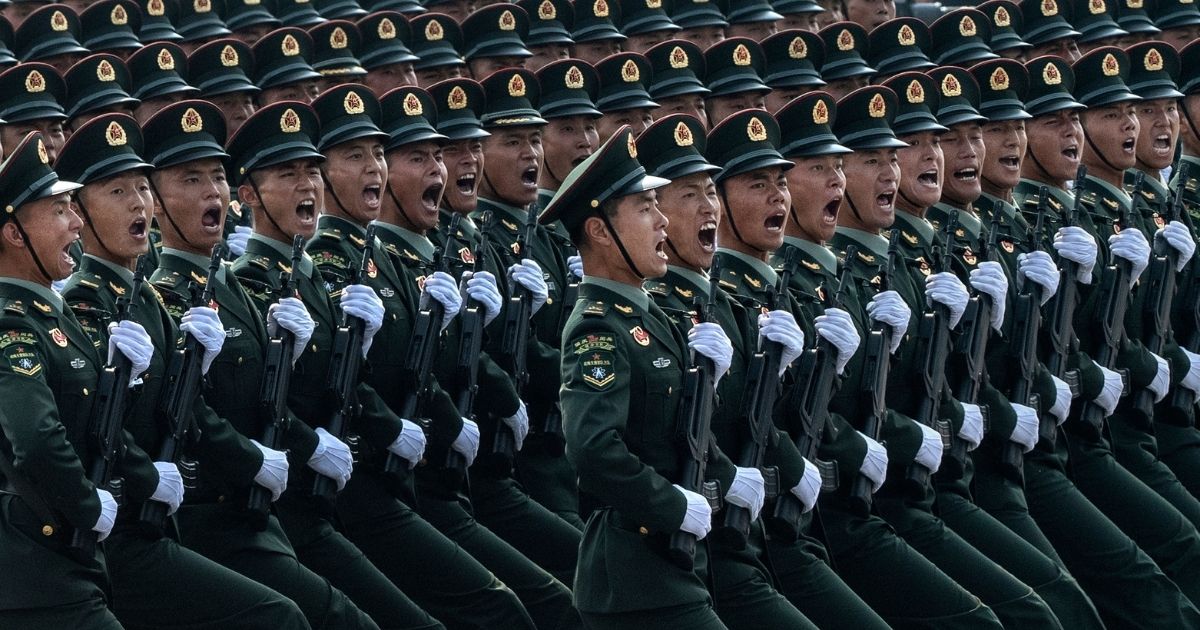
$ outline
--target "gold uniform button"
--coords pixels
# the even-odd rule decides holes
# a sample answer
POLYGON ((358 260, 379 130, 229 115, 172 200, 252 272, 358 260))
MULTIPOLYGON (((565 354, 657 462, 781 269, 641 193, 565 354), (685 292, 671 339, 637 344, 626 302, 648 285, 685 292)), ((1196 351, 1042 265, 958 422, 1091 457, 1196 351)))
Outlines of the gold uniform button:
POLYGON ((239 356, 236 362, 237 365, 242 365, 244 362, 244 357, 239 356))
POLYGON ((645 526, 641 526, 638 530, 641 535, 645 536, 649 534, 649 530, 645 526))
POLYGON ((82 392, 84 396, 88 396, 89 394, 89 390, 86 388, 84 388, 82 392))
POLYGON ((50 525, 43 525, 41 532, 43 536, 48 537, 53 536, 55 532, 54 528, 50 525))

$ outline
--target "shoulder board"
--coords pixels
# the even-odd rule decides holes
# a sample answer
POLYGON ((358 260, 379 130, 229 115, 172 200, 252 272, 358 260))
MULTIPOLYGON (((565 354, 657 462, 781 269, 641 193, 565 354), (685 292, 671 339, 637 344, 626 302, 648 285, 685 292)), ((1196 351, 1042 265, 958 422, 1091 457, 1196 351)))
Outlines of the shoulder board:
POLYGON ((161 288, 172 289, 179 285, 182 279, 181 273, 171 271, 164 274, 162 276, 152 280, 152 284, 153 284, 161 288))
POLYGON ((77 281, 78 284, 94 290, 100 288, 100 282, 101 280, 99 276, 92 274, 79 274, 77 281))
POLYGON ((503 218, 500 221, 502 225, 512 233, 517 233, 519 230, 519 226, 515 223, 503 218))
POLYGON ((37 336, 32 331, 21 329, 11 329, 0 333, 0 349, 16 344, 37 345, 37 336))
POLYGON ((737 288, 737 285, 723 279, 719 279, 718 283, 720 287, 732 292, 736 292, 737 288))
POLYGON ((643 283, 643 288, 648 292, 657 295, 664 296, 669 295, 670 289, 669 285, 667 283, 658 281, 648 280, 643 283))
POLYGON ((271 267, 271 259, 266 256, 255 257, 246 259, 248 264, 256 266, 263 270, 269 270, 271 267))
POLYGON ((336 241, 342 241, 342 236, 341 232, 335 229, 328 229, 326 230, 321 230, 318 234, 318 238, 327 238, 336 241))
POLYGON ((20 316, 24 316, 27 312, 27 309, 22 300, 5 300, 3 303, 3 311, 7 313, 20 316))
POLYGON ((610 306, 601 301, 589 301, 585 306, 582 312, 582 316, 603 316, 607 314, 609 307, 610 306))
POLYGON ((1083 203, 1093 205, 1097 202, 1097 193, 1094 191, 1085 191, 1080 194, 1080 201, 1083 203))

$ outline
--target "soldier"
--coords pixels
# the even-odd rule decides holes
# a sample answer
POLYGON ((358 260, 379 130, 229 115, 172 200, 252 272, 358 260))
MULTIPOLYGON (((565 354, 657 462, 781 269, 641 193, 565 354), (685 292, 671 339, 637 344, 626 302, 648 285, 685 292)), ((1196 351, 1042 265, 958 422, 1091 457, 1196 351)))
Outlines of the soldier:
POLYGON ((357 56, 361 40, 361 36, 357 27, 353 22, 346 20, 331 20, 310 28, 308 32, 314 41, 313 68, 323 76, 316 81, 318 94, 338 85, 348 82, 361 82, 367 74, 357 56))
POLYGON ((604 142, 622 125, 630 125, 635 133, 641 133, 653 120, 653 110, 659 105, 649 97, 646 87, 652 79, 653 69, 646 57, 638 53, 622 52, 606 58, 595 64, 600 83, 598 94, 594 99, 595 107, 604 114, 597 122, 600 142, 604 142))
POLYGON ((463 56, 467 62, 470 75, 478 81, 501 69, 525 66, 525 59, 533 55, 522 42, 529 30, 529 16, 520 6, 487 6, 474 11, 462 24, 464 40, 463 56))
POLYGON ((548 124, 541 130, 544 155, 543 167, 539 173, 537 204, 544 209, 569 172, 589 157, 600 144, 597 122, 604 114, 593 105, 601 86, 599 76, 591 66, 577 59, 567 59, 548 65, 538 72, 537 76, 541 89, 539 112, 548 124))
POLYGON ((428 13, 412 18, 410 23, 413 37, 410 47, 413 53, 418 59, 414 63, 417 85, 424 88, 446 79, 465 76, 466 64, 460 51, 463 45, 463 32, 458 23, 448 16, 434 13, 428 13))
POLYGON ((932 39, 930 28, 917 18, 901 17, 887 22, 870 32, 866 48, 869 52, 868 64, 877 70, 873 81, 883 83, 888 77, 904 72, 929 70, 937 65, 931 61, 932 39))
POLYGON ((704 54, 705 71, 704 80, 710 92, 705 102, 709 128, 713 128, 731 114, 748 109, 766 109, 766 95, 772 90, 762 81, 761 74, 765 66, 765 57, 763 49, 757 42, 748 38, 729 38, 707 49, 704 54))
POLYGON ((1099 47, 1116 45, 1121 38, 1128 36, 1127 32, 1118 25, 1113 16, 1115 9, 1109 10, 1109 2, 1114 4, 1121 0, 1075 0, 1071 3, 1071 26, 1080 33, 1076 40, 1081 52, 1085 54, 1094 49, 1099 47))
POLYGON ((574 4, 575 12, 571 35, 575 44, 572 55, 595 66, 602 60, 620 52, 622 43, 627 39, 614 25, 620 22, 621 8, 619 0, 595 0, 591 2, 578 2, 574 4))
POLYGON ((187 59, 181 47, 169 42, 160 42, 146 46, 130 57, 127 63, 133 79, 133 89, 130 95, 139 101, 133 115, 142 126, 149 118, 167 105, 196 95, 199 91, 187 83, 188 70, 187 59))
POLYGON ((235 131, 253 114, 256 108, 254 99, 261 89, 249 80, 249 73, 253 63, 253 55, 250 46, 232 38, 227 38, 208 43, 194 51, 188 58, 190 80, 200 92, 200 97, 212 103, 221 111, 228 129, 235 131))
POLYGON ((303 2, 295 0, 267 0, 266 7, 271 13, 281 21, 283 26, 299 28, 306 30, 321 23, 325 19, 318 13, 312 2, 303 2))
POLYGON ((708 126, 705 99, 711 93, 701 80, 704 73, 704 58, 700 47, 690 41, 675 39, 658 45, 647 51, 646 55, 651 64, 653 74, 647 86, 651 99, 660 105, 651 113, 655 119, 674 113, 686 114, 698 119, 707 131, 708 126))
POLYGON ((60 103, 65 101, 66 87, 60 75, 50 66, 39 63, 26 63, 12 67, 0 74, 0 133, 0 153, 7 159, 17 145, 30 133, 39 131, 50 162, 56 159, 59 150, 65 142, 64 124, 66 116, 60 103))
POLYGON ((54 67, 60 74, 65 72, 73 65, 88 54, 88 50, 79 44, 80 23, 77 13, 67 6, 46 4, 42 6, 31 14, 14 29, 13 50, 22 62, 40 61, 54 67))
POLYGON ((1116 0, 1115 5, 1115 18, 1119 27, 1128 34, 1118 39, 1116 45, 1124 49, 1140 41, 1157 40, 1162 31, 1155 25, 1154 21, 1150 16, 1144 1, 1136 0, 1116 0))
POLYGON ((1069 20, 1072 5, 1067 1, 1020 0, 1020 21, 1017 25, 1021 39, 1033 47, 1024 53, 1027 60, 1047 55, 1055 55, 1071 64, 1081 56, 1076 40, 1081 34, 1072 28, 1069 20))
POLYGON ((408 20, 401 13, 393 11, 382 11, 367 15, 358 21, 357 25, 362 37, 362 44, 357 57, 368 73, 362 81, 379 97, 393 89, 417 83, 414 63, 420 59, 409 50, 408 43, 412 38, 408 20))
POLYGON ((1022 39, 1019 34, 1022 30, 1023 19, 1021 9, 1014 0, 990 0, 978 6, 979 10, 987 15, 990 23, 991 38, 988 43, 991 50, 1002 57, 1014 59, 1023 59, 1032 45, 1022 39))
POLYGON ((961 8, 947 14, 935 21, 930 27, 932 46, 930 50, 930 58, 935 64, 952 65, 962 67, 968 67, 976 63, 997 58, 989 44, 994 39, 991 23, 983 12, 968 8, 961 8))
POLYGON ((876 73, 875 69, 866 64, 865 57, 867 53, 868 39, 867 31, 857 24, 850 22, 839 22, 827 26, 818 32, 824 44, 825 55, 823 63, 820 68, 821 77, 828 84, 822 89, 839 100, 855 90, 866 85, 870 77, 876 73))
POLYGON ((784 16, 776 22, 780 31, 797 30, 816 33, 820 27, 818 20, 824 10, 821 5, 814 0, 775 0, 772 4, 772 9, 784 16))
POLYGON ((283 25, 279 19, 273 15, 261 1, 247 0, 236 0, 225 4, 222 10, 222 18, 227 28, 233 32, 233 37, 238 39, 247 45, 251 46, 268 34, 283 25))
POLYGON ((717 4, 725 15, 729 25, 725 29, 727 37, 743 37, 759 42, 778 32, 777 21, 784 17, 774 10, 769 0, 718 0, 717 4))
POLYGON ((572 3, 567 0, 521 0, 517 3, 530 15, 531 22, 528 33, 524 39, 524 44, 533 55, 525 61, 525 67, 536 72, 548 64, 570 57, 574 43, 570 36, 570 30, 573 24, 574 10, 572 3))
POLYGON ((131 76, 124 62, 114 55, 100 53, 84 59, 67 71, 64 81, 68 87, 67 99, 64 103, 70 129, 77 129, 95 117, 108 113, 133 114, 138 101, 128 94, 131 89, 131 76))
POLYGON ((762 45, 766 61, 762 76, 763 80, 772 90, 766 95, 766 109, 774 114, 797 97, 812 91, 823 88, 826 84, 817 69, 824 61, 824 44, 814 32, 795 30, 784 30, 762 41, 762 45))
POLYGON ((93 4, 85 10, 80 11, 81 34, 80 41, 82 46, 93 52, 104 52, 111 53, 125 59, 142 46, 138 33, 141 25, 141 11, 137 4, 131 0, 103 0, 93 4))
POLYGON ((725 30, 729 25, 722 10, 713 3, 703 0, 688 0, 683 2, 670 3, 668 7, 669 14, 675 24, 681 27, 678 38, 693 43, 702 50, 706 49, 724 39, 726 34, 725 30))
POLYGON ((1149 13, 1153 17, 1155 26, 1162 31, 1156 37, 1170 44, 1179 50, 1200 37, 1200 8, 1183 0, 1165 0, 1150 5, 1149 13))
POLYGON ((231 31, 225 26, 220 15, 215 11, 212 0, 200 0, 187 4, 179 4, 179 12, 174 22, 180 38, 177 42, 184 52, 189 55, 202 45, 215 39, 231 35, 231 31))
POLYGON ((622 50, 643 54, 656 45, 672 38, 681 28, 671 20, 661 3, 649 3, 644 0, 621 0, 621 19, 620 30, 628 38, 622 45, 622 50))
POLYGON ((845 20, 856 23, 866 30, 870 31, 882 24, 896 17, 896 8, 894 0, 841 0, 841 10, 845 20))
POLYGON ((310 66, 314 45, 311 37, 300 28, 284 27, 271 32, 252 45, 254 68, 254 82, 261 89, 256 97, 257 106, 261 107, 284 100, 295 100, 307 103, 311 102, 317 94, 316 81, 322 76, 310 66))

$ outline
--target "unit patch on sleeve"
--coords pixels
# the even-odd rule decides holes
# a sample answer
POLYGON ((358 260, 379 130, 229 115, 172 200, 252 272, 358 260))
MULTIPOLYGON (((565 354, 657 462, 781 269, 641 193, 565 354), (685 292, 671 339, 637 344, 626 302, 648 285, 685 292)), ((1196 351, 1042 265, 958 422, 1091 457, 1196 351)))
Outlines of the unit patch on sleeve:
POLYGON ((593 389, 603 391, 611 387, 615 380, 616 376, 613 353, 605 350, 597 350, 585 353, 579 355, 579 368, 583 381, 593 389))

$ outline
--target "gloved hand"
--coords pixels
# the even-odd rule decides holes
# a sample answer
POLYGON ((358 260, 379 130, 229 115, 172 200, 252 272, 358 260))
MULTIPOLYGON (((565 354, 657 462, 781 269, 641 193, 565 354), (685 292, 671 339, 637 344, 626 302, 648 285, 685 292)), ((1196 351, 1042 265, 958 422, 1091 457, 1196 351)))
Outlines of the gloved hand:
POLYGON ((1008 280, 1002 267, 999 262, 991 261, 984 261, 979 263, 976 269, 972 270, 969 276, 971 284, 974 289, 991 297, 992 301, 991 322, 992 328, 998 331, 1002 328, 1006 306, 1008 286, 1008 280))
POLYGON ((708 322, 702 322, 692 327, 688 333, 689 340, 688 345, 693 350, 713 361, 715 368, 714 380, 717 384, 731 366, 733 350, 731 342, 719 324, 708 322))
POLYGON ((272 501, 277 500, 286 489, 288 473, 288 460, 284 452, 269 448, 252 439, 251 442, 263 453, 263 462, 253 481, 272 492, 272 501))
POLYGON ((118 505, 110 492, 103 489, 97 488, 96 493, 100 503, 101 511, 97 521, 92 530, 98 533, 98 540, 103 541, 108 537, 114 525, 118 509, 118 505))
POLYGON ((1065 381, 1051 375, 1056 389, 1056 397, 1054 402, 1049 411, 1057 420, 1056 424, 1061 425, 1068 417, 1073 396, 1069 386, 1065 381))
POLYGON ((712 510, 706 499, 699 494, 687 490, 676 484, 672 486, 683 495, 686 501, 687 505, 683 521, 679 529, 694 535, 698 539, 703 539, 711 529, 712 510))
POLYGON ((1132 265, 1130 274, 1132 282, 1136 282, 1149 263, 1151 248, 1149 243, 1141 231, 1135 228, 1122 229, 1120 233, 1114 234, 1109 237, 1110 250, 1113 256, 1121 258, 1127 261, 1132 265))
POLYGON ((382 326, 385 311, 383 301, 373 288, 360 284, 352 284, 344 287, 341 295, 340 304, 343 311, 348 315, 361 319, 365 324, 362 345, 362 352, 365 359, 372 344, 373 338, 382 326))
POLYGON ((839 308, 827 308, 822 315, 815 318, 814 327, 817 335, 831 343, 837 350, 837 354, 835 366, 838 374, 842 374, 846 365, 860 345, 861 338, 848 312, 839 308))
POLYGON ((142 325, 132 320, 127 319, 120 322, 111 322, 108 327, 110 334, 108 348, 108 363, 112 363, 118 350, 131 362, 130 381, 129 386, 132 387, 141 381, 140 377, 149 367, 154 350, 152 340, 142 325))
POLYGON ((751 514, 751 521, 756 520, 765 502, 765 484, 763 476, 760 470, 756 468, 736 467, 735 476, 725 496, 725 500, 732 504, 749 510, 751 514))
POLYGON ((859 431, 860 436, 865 440, 867 447, 865 456, 859 472, 872 481, 872 493, 877 492, 885 482, 888 463, 888 457, 886 449, 883 445, 859 431))
POLYGON ((1162 239, 1179 254, 1176 266, 1177 272, 1182 270, 1195 253, 1196 243, 1189 229, 1182 222, 1175 220, 1158 230, 1155 235, 1156 239, 1162 239))
POLYGON ((510 267, 508 271, 511 279, 529 291, 532 297, 532 303, 531 314, 535 314, 548 300, 548 286, 544 280, 543 271, 536 261, 530 258, 525 258, 510 267))
POLYGON ((976 449, 982 441, 984 434, 983 418, 981 409, 978 405, 970 403, 961 403, 964 410, 964 418, 962 426, 956 436, 966 442, 968 447, 967 450, 972 451, 976 449))
POLYGON ((1055 234, 1052 245, 1061 257, 1078 264, 1075 280, 1085 284, 1090 284, 1092 280, 1092 273, 1097 260, 1098 247, 1094 237, 1080 226, 1064 226, 1055 234))
POLYGON ((530 428, 528 413, 524 401, 520 401, 519 407, 516 413, 511 416, 502 418, 503 423, 512 429, 515 441, 515 450, 520 451, 523 445, 524 440, 528 435, 530 428))
POLYGON ((574 277, 580 280, 584 279, 584 270, 581 256, 577 255, 572 255, 567 258, 567 263, 569 271, 574 277))
POLYGON ((1115 409, 1123 392, 1123 381, 1120 373, 1114 371, 1097 364, 1103 374, 1104 380, 1101 393, 1093 400, 1104 409, 1106 416, 1111 415, 1115 409))
POLYGON ((226 244, 233 257, 239 257, 245 252, 248 241, 253 232, 252 228, 248 226, 239 226, 235 227, 233 232, 226 238, 226 244))
POLYGON ((484 310, 484 326, 490 324, 499 314, 501 310, 502 300, 495 278, 490 272, 482 271, 477 273, 469 271, 463 274, 464 286, 464 292, 468 298, 478 301, 484 310))
POLYGON ((1022 446, 1024 454, 1030 452, 1037 444, 1039 437, 1039 420, 1036 410, 1027 406, 1015 403, 1011 404, 1016 413, 1017 421, 1009 438, 1013 442, 1022 446))
POLYGON ((793 361, 803 353, 804 343, 804 335, 791 313, 783 310, 775 310, 758 316, 758 324, 761 336, 769 340, 782 345, 779 369, 779 376, 783 374, 793 361))
POLYGON ((1054 263, 1050 255, 1045 252, 1039 250, 1024 254, 1018 254, 1018 274, 1020 278, 1033 282, 1041 287, 1040 296, 1040 304, 1045 304, 1057 291, 1061 278, 1061 272, 1054 263))
POLYGON ((901 343, 906 332, 911 318, 911 309, 894 289, 877 293, 866 306, 869 317, 874 321, 881 322, 891 327, 891 345, 889 352, 894 353, 901 343))
POLYGON ((1194 393, 1200 395, 1200 354, 1193 353, 1185 349, 1183 349, 1189 360, 1190 366, 1188 371, 1179 384, 1194 393))
POLYGON ((351 477, 353 465, 353 456, 347 444, 320 427, 315 430, 318 437, 318 445, 312 456, 308 459, 307 465, 316 472, 337 482, 338 491, 342 490, 351 477))
POLYGON ((922 433, 922 443, 917 452, 915 458, 916 462, 926 467, 932 473, 936 473, 940 466, 944 445, 940 434, 933 428, 920 423, 916 423, 922 433))
POLYGON ((52 281, 51 286, 52 291, 57 294, 61 296, 69 278, 63 278, 63 279, 52 281))
POLYGON ((811 510, 815 507, 822 485, 822 481, 820 473, 816 466, 811 462, 804 458, 804 469, 801 480, 796 486, 791 489, 792 494, 800 501, 803 507, 803 512, 807 512, 811 510))
POLYGON ((202 363, 202 374, 206 374, 213 360, 219 355, 226 337, 226 333, 217 312, 208 306, 197 306, 189 309, 183 316, 179 327, 181 331, 192 335, 204 348, 202 363))
POLYGON ((444 313, 442 323, 442 330, 444 330, 458 313, 461 308, 462 300, 457 284, 448 273, 437 271, 426 277, 423 286, 423 291, 428 294, 430 298, 442 305, 444 313))
POLYGON ((1170 383, 1170 365, 1167 360, 1153 353, 1152 354, 1157 364, 1157 370, 1155 376, 1147 388, 1154 393, 1154 402, 1159 402, 1165 397, 1169 389, 1170 383))
POLYGON ((402 428, 401 432, 392 444, 388 446, 388 451, 409 462, 409 469, 414 468, 419 463, 423 456, 426 448, 426 437, 422 429, 416 424, 406 419, 402 419, 402 428))
POLYGON ((289 331, 294 335, 293 350, 293 364, 301 355, 306 347, 315 329, 315 323, 301 300, 295 297, 285 297, 269 307, 267 315, 267 323, 268 333, 272 336, 277 335, 279 326, 289 331))
POLYGON ((956 327, 964 312, 969 299, 969 295, 964 285, 952 272, 939 272, 926 277, 926 298, 931 307, 935 303, 946 306, 950 311, 949 324, 950 328, 956 327))
POLYGON ((467 418, 463 418, 463 426, 459 434, 451 445, 451 448, 463 455, 469 467, 473 462, 478 453, 480 438, 480 431, 478 425, 474 421, 467 418))
POLYGON ((174 462, 156 461, 154 466, 158 472, 159 480, 151 499, 168 505, 168 515, 174 514, 182 502, 185 491, 183 480, 178 468, 174 462))

